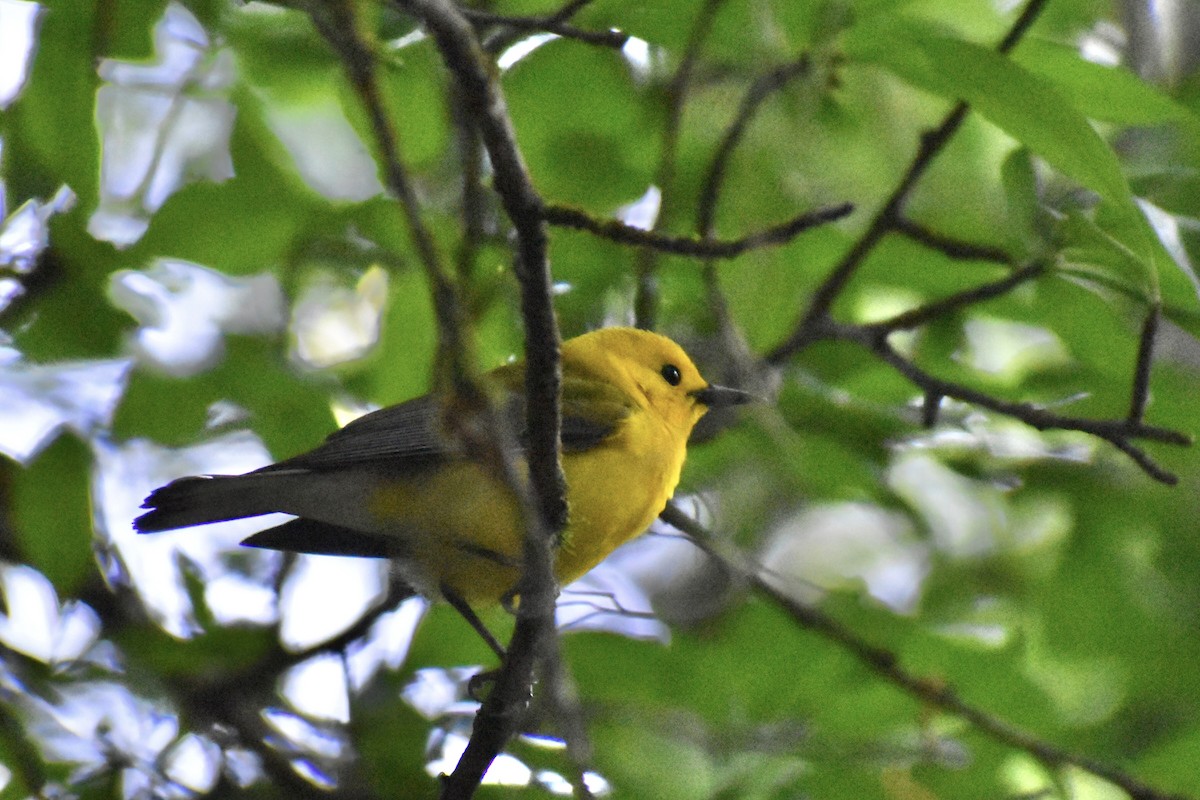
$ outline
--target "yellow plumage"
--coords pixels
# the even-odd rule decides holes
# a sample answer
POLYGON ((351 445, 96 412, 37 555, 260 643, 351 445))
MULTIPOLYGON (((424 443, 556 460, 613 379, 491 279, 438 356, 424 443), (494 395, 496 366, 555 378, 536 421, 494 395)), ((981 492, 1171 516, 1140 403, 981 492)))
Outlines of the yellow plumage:
MULTIPOLYGON (((154 492, 143 506, 151 510, 136 521, 137 530, 147 532, 281 511, 299 518, 251 537, 246 544, 296 551, 392 558, 401 576, 416 590, 431 596, 443 594, 473 603, 497 601, 511 591, 519 578, 523 533, 511 494, 467 454, 456 451, 440 430, 438 400, 427 396, 369 414, 342 429, 313 451, 248 474, 180 479, 154 492)), ((562 350, 563 465, 568 487, 569 523, 556 556, 556 576, 562 584, 581 576, 621 544, 646 530, 678 485, 690 431, 709 406, 745 402, 745 393, 708 385, 680 346, 664 336, 640 330, 610 327, 565 341, 562 350)), ((500 396, 500 409, 519 426, 523 418, 523 364, 497 368, 484 378, 500 396)))

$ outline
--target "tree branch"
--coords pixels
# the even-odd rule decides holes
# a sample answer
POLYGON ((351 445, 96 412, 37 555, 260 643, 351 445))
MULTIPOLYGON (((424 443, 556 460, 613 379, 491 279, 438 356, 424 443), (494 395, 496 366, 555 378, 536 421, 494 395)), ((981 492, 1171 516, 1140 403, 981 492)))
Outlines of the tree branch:
POLYGON ((941 253, 954 260, 990 261, 1005 264, 1012 264, 1012 259, 1004 249, 968 242, 944 235, 901 215, 893 222, 895 230, 916 242, 941 253))
POLYGON ((667 236, 631 226, 614 219, 597 219, 578 209, 555 205, 546 206, 543 213, 548 224, 585 231, 618 243, 629 244, 675 255, 724 259, 733 258, 755 249, 784 244, 806 230, 844 217, 853 210, 852 204, 844 204, 810 211, 777 225, 735 240, 711 240, 686 236, 667 236))
POLYGON ((521 307, 526 326, 526 348, 530 478, 544 523, 553 531, 561 530, 566 523, 565 486, 557 456, 561 422, 557 399, 561 378, 558 361, 559 336, 553 306, 542 200, 536 191, 520 153, 500 88, 493 80, 486 56, 466 19, 446 0, 406 0, 404 4, 425 22, 458 86, 468 115, 476 122, 494 172, 493 185, 515 229, 517 244, 516 272, 521 291, 521 307))
MULTIPOLYGON (((826 318, 835 301, 872 251, 887 234, 896 230, 902 224, 904 209, 915 186, 962 125, 970 108, 962 101, 953 106, 937 127, 923 135, 914 157, 889 196, 868 226, 815 291, 806 310, 802 313, 791 334, 765 357, 768 362, 778 365, 816 340, 822 320, 826 318)), ((1040 14, 1047 0, 1030 0, 997 47, 998 52, 1006 53, 1014 47, 1040 14)))
POLYGON ((867 348, 924 392, 927 397, 949 397, 994 411, 1019 420, 1038 430, 1072 430, 1086 433, 1109 442, 1132 458, 1144 472, 1162 483, 1173 485, 1177 482, 1176 476, 1160 467, 1139 447, 1133 443, 1134 438, 1187 447, 1192 443, 1191 437, 1176 430, 1150 425, 1134 419, 1099 420, 1055 414, 1031 403, 1006 401, 965 386, 938 378, 922 370, 895 350, 887 340, 886 331, 854 326, 841 325, 828 321, 823 330, 832 337, 855 342, 867 348))
MULTIPOLYGON (((559 657, 553 625, 556 591, 551 535, 562 531, 566 523, 565 482, 558 457, 561 422, 559 336, 553 305, 541 198, 535 190, 516 143, 504 98, 494 79, 488 59, 470 24, 449 0, 405 0, 402 4, 423 21, 457 84, 468 117, 475 121, 493 169, 495 188, 515 230, 517 245, 515 268, 520 289, 526 341, 527 457, 532 498, 525 490, 516 492, 525 509, 526 535, 524 540, 522 577, 517 589, 521 600, 508 653, 493 688, 476 716, 472 737, 453 773, 443 779, 442 798, 469 798, 474 792, 492 761, 515 732, 531 695, 534 670, 540 661, 559 657)), ((512 485, 520 487, 524 480, 501 450, 497 453, 512 485)))
POLYGON ((880 334, 912 329, 948 315, 961 309, 1004 295, 1019 286, 1040 276, 1046 272, 1048 266, 1042 262, 1036 262, 1015 271, 1003 279, 966 290, 899 314, 886 320, 862 326, 865 331, 880 334))
POLYGON ((443 783, 443 798, 470 798, 488 767, 513 733, 529 699, 536 662, 548 651, 556 653, 553 626, 554 599, 557 591, 553 574, 550 531, 562 530, 566 520, 565 485, 558 459, 560 420, 559 393, 558 333, 551 301, 545 230, 540 213, 541 206, 515 144, 504 101, 485 66, 485 57, 470 25, 448 0, 411 0, 403 4, 425 23, 456 81, 465 113, 477 127, 493 168, 495 186, 517 233, 516 268, 526 329, 526 382, 529 440, 527 450, 529 484, 509 458, 515 438, 491 408, 487 396, 474 381, 466 351, 465 322, 458 291, 420 215, 420 209, 398 152, 396 136, 378 90, 372 53, 359 37, 352 4, 313 4, 311 12, 315 24, 340 55, 351 82, 366 107, 383 161, 387 187, 400 201, 431 285, 439 327, 439 366, 446 364, 456 412, 445 417, 455 432, 511 490, 525 526, 520 611, 510 647, 494 689, 476 716, 474 733, 456 769, 443 783))
MULTIPOLYGON (((358 36, 353 4, 312 2, 307 8, 314 25, 339 56, 351 84, 367 113, 382 165, 387 189, 399 203, 419 258, 429 282, 438 326, 439 353, 436 362, 439 368, 447 371, 449 380, 455 390, 464 389, 469 382, 473 370, 465 333, 466 327, 458 288, 423 218, 420 205, 400 153, 398 136, 388 114, 379 88, 373 54, 367 44, 358 36)), ((439 376, 442 389, 447 376, 439 376)))
MULTIPOLYGON (((519 40, 527 31, 521 28, 513 27, 482 38, 482 47, 487 53, 498 54, 519 40)), ((547 15, 531 19, 538 19, 547 26, 565 24, 586 6, 590 4, 593 0, 568 0, 559 10, 547 15)), ((460 6, 460 11, 468 10, 460 6)))
POLYGON ((1168 794, 1146 784, 1128 773, 1089 757, 1055 745, 961 698, 951 684, 918 676, 902 668, 896 653, 868 642, 842 623, 815 607, 798 602, 766 581, 760 569, 741 558, 735 561, 718 552, 712 545, 712 533, 671 503, 661 515, 665 521, 689 535, 702 550, 735 573, 741 575, 757 594, 788 615, 798 626, 815 633, 843 650, 882 679, 924 703, 964 719, 984 734, 1006 746, 1028 753, 1049 767, 1072 765, 1118 786, 1137 800, 1196 800, 1187 796, 1168 794))
POLYGON ((461 8, 463 15, 475 25, 492 25, 506 27, 515 31, 552 33, 562 37, 590 44, 620 50, 628 42, 630 35, 617 30, 595 31, 584 30, 564 22, 556 20, 554 16, 507 16, 477 9, 461 8))

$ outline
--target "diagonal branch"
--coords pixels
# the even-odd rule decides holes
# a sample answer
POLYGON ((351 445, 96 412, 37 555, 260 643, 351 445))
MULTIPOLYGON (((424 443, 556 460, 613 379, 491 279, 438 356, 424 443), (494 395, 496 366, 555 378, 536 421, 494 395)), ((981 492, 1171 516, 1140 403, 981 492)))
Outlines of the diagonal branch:
POLYGON ((816 339, 820 321, 827 317, 833 304, 867 257, 887 234, 893 231, 913 188, 935 157, 950 140, 966 118, 968 106, 961 101, 950 111, 937 128, 923 136, 916 155, 892 193, 864 231, 817 289, 791 335, 767 354, 766 361, 778 365, 816 339))
POLYGON ((1196 800, 1182 795, 1175 795, 1160 791, 1125 772, 1091 757, 1062 748, 963 699, 949 683, 917 676, 903 668, 895 652, 871 643, 831 616, 816 608, 799 602, 773 586, 765 579, 761 570, 741 556, 730 558, 712 546, 713 536, 706 528, 673 505, 669 504, 661 516, 665 521, 689 535, 703 551, 743 579, 761 597, 789 616, 799 627, 817 634, 846 652, 885 681, 924 703, 964 719, 987 736, 1007 746, 1028 753, 1049 767, 1072 765, 1120 787, 1136 800, 1196 800))
POLYGON ((863 326, 864 331, 882 334, 912 329, 941 318, 961 309, 1004 295, 1019 286, 1040 276, 1046 272, 1048 266, 1042 262, 1035 262, 1013 272, 1009 276, 991 283, 978 286, 907 311, 885 320, 863 326))
POLYGON ((964 241, 942 234, 902 215, 893 222, 895 230, 916 242, 941 253, 954 260, 990 261, 1008 265, 1012 260, 1006 251, 1001 248, 964 241))
POLYGON ((718 146, 703 183, 698 204, 696 229, 698 234, 706 239, 711 236, 719 193, 722 186, 728 165, 734 151, 762 103, 794 79, 808 72, 810 68, 810 58, 806 52, 796 59, 766 72, 753 82, 743 98, 737 113, 718 146))
MULTIPOLYGON (((965 121, 970 108, 965 102, 959 102, 953 106, 936 128, 923 135, 914 157, 887 199, 863 232, 816 290, 790 335, 765 357, 769 363, 778 365, 819 338, 821 323, 828 315, 834 303, 869 255, 886 235, 898 229, 907 203, 916 185, 965 121)), ((996 49, 1005 54, 1014 47, 1040 14, 1048 0, 1029 0, 996 49)))
POLYGON ((313 3, 308 10, 314 25, 339 56, 351 84, 367 113, 382 164, 386 187, 399 203, 419 258, 430 284, 438 328, 439 353, 436 363, 448 372, 455 389, 468 382, 471 368, 461 300, 458 289, 431 232, 424 222, 419 201, 400 153, 398 135, 388 115, 376 73, 373 53, 358 35, 352 5, 339 3, 313 3))

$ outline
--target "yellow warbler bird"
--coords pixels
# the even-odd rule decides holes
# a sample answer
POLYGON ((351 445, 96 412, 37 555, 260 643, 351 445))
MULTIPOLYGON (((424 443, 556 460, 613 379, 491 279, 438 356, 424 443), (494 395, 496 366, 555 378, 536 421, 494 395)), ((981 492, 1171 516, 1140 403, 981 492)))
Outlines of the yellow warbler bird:
MULTIPOLYGON (((298 518, 250 536, 243 544, 287 551, 393 559, 401 579, 428 597, 444 596, 474 624, 466 604, 496 602, 511 592, 519 578, 524 531, 512 494, 481 465, 450 443, 440 426, 441 403, 429 395, 367 414, 342 428, 314 450, 243 475, 181 478, 153 492, 142 506, 151 510, 134 521, 138 532, 152 532, 283 511, 298 518)), ((708 408, 747 402, 750 394, 707 383, 681 347, 665 336, 632 328, 607 328, 572 338, 562 345, 562 448, 570 520, 556 554, 555 576, 563 585, 584 574, 620 545, 644 531, 663 508, 678 484, 690 431, 708 408)), ((498 367, 484 377, 519 432, 524 420, 524 364, 498 367)))

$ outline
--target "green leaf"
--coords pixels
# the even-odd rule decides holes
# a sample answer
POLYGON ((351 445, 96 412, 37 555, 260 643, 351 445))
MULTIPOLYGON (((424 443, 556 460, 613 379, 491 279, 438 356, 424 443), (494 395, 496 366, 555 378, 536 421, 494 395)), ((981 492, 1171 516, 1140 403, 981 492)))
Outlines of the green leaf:
POLYGON ((1021 243, 1027 252, 1035 241, 1036 221, 1039 215, 1037 180, 1032 156, 1027 148, 1020 147, 1013 150, 1005 159, 1001 168, 1001 178, 1005 192, 1011 234, 1021 236, 1021 243))
POLYGON ((552 41, 533 51, 504 74, 503 83, 515 129, 535 182, 548 200, 575 204, 608 214, 615 206, 635 200, 647 190, 656 135, 642 106, 646 93, 637 87, 619 54, 580 47, 570 41, 552 41))
POLYGON ((1085 117, 1125 125, 1145 125, 1176 121, 1184 122, 1195 129, 1200 129, 1200 120, 1194 113, 1124 67, 1110 67, 1085 59, 1076 48, 1033 37, 1022 41, 1012 54, 1013 62, 1054 84, 1085 117))
POLYGON ((1100 284, 1113 284, 1124 288, 1124 292, 1148 305, 1153 299, 1144 280, 1150 267, 1137 253, 1084 213, 1072 210, 1061 221, 1058 231, 1063 255, 1068 265, 1064 272, 1081 277, 1091 274, 1096 275, 1100 284))
POLYGON ((95 565, 91 552, 92 522, 89 510, 88 474, 91 457, 87 446, 74 436, 62 435, 26 468, 13 470, 12 497, 15 529, 22 558, 45 575, 64 598, 76 592, 94 575, 95 565))
POLYGON ((109 9, 103 9, 100 13, 111 18, 104 19, 102 24, 106 40, 99 43, 102 55, 107 58, 130 59, 151 59, 154 55, 154 46, 152 40, 152 23, 162 18, 167 6, 167 0, 134 0, 109 9))
POLYGON ((193 443, 205 432, 209 407, 217 401, 228 400, 248 411, 254 429, 262 438, 270 451, 280 456, 291 455, 309 449, 334 428, 329 409, 328 386, 311 376, 297 375, 281 356, 279 343, 271 340, 231 335, 225 341, 226 353, 221 362, 209 371, 187 380, 176 380, 142 370, 134 372, 114 422, 114 432, 118 437, 151 436, 160 442, 176 446, 193 443))
POLYGON ((845 42, 848 54, 856 60, 883 66, 914 86, 952 100, 965 101, 981 115, 1044 158, 1058 170, 1109 200, 1127 202, 1130 192, 1115 154, 1056 86, 991 49, 953 37, 915 21, 877 15, 849 32, 845 42))

